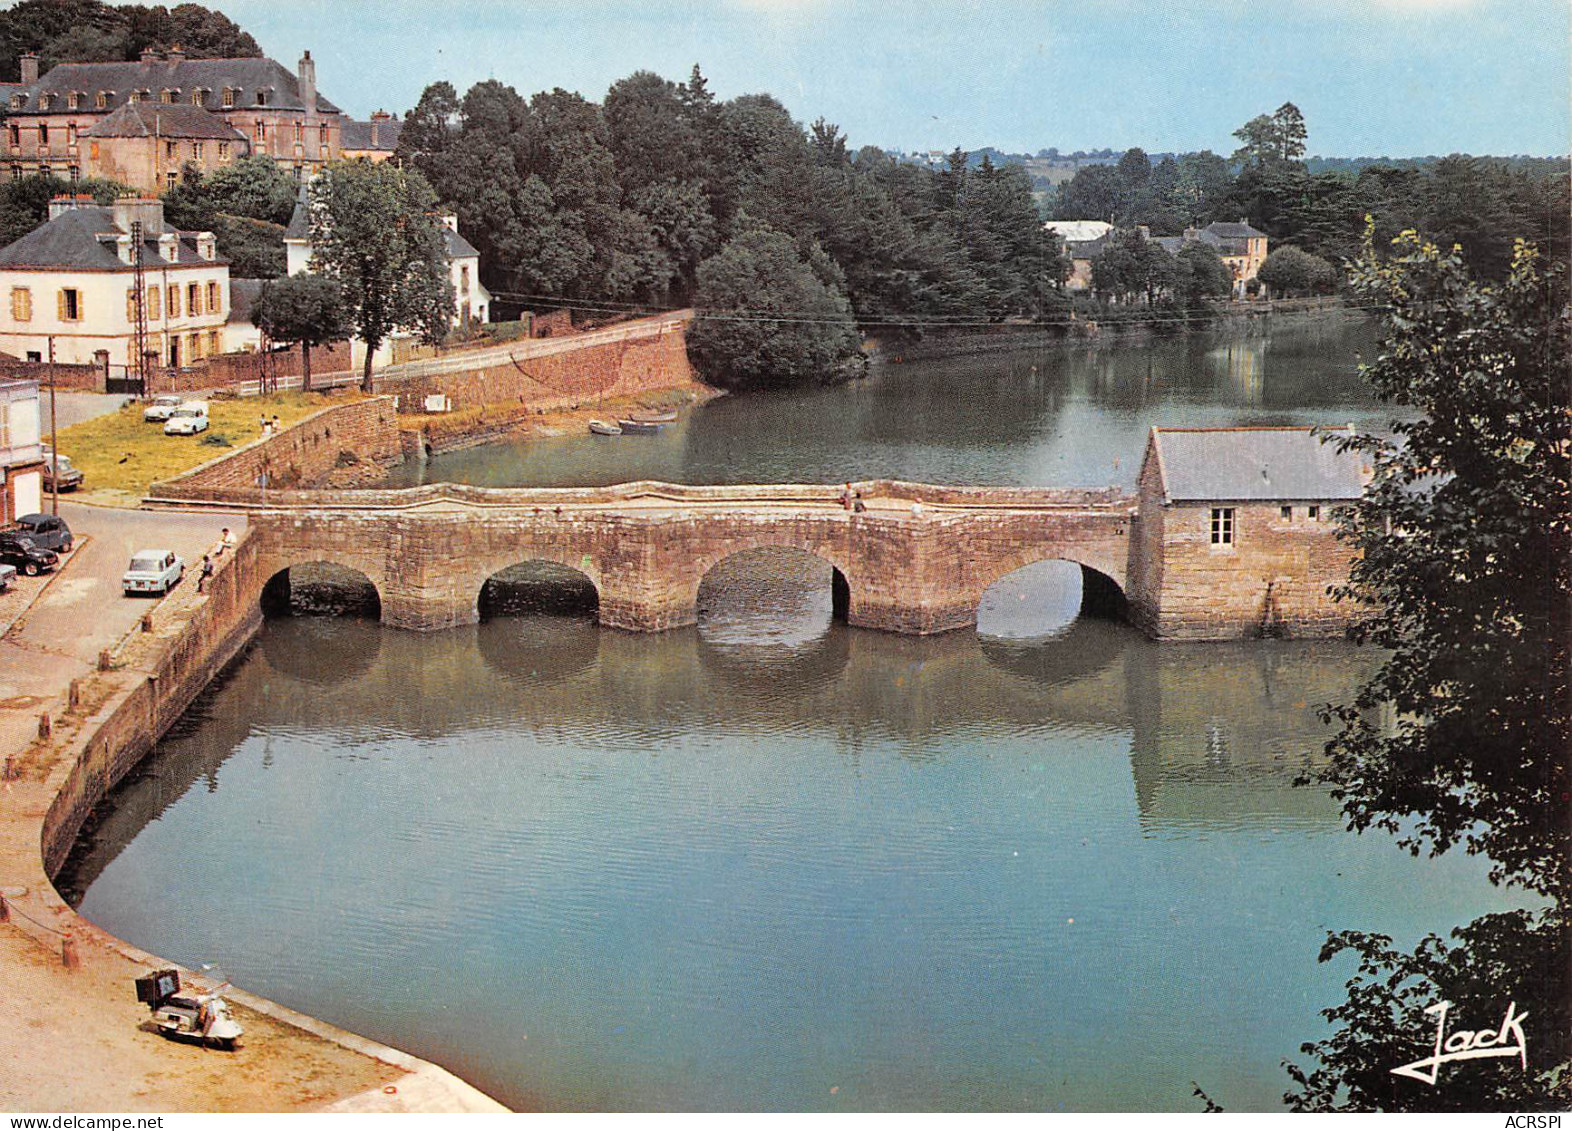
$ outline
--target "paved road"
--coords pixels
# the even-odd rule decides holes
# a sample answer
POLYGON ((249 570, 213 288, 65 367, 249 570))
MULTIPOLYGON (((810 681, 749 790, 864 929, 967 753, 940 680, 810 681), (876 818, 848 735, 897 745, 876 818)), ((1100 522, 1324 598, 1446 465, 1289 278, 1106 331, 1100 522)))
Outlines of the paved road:
POLYGON ((62 503, 60 511, 78 538, 86 538, 49 583, 44 595, 0 641, 0 744, 37 723, 26 701, 13 710, 3 710, 3 703, 51 694, 96 663, 97 654, 132 629, 154 602, 123 596, 118 582, 132 553, 143 548, 172 548, 189 562, 198 562, 227 525, 237 533, 244 528, 244 517, 218 513, 139 512, 62 503))
MULTIPOLYGON (((55 396, 58 419, 58 428, 62 429, 118 410, 121 406, 134 398, 121 394, 108 394, 78 391, 57 391, 55 396)), ((41 393, 41 425, 44 442, 48 442, 51 429, 50 394, 46 388, 41 393)), ((64 448, 65 454, 71 455, 69 448, 64 448)))

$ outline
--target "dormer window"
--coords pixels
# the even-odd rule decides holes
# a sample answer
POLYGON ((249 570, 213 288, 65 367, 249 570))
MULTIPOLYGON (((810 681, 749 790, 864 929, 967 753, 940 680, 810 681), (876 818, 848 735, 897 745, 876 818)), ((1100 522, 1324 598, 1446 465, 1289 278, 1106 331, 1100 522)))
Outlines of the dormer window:
POLYGON ((222 93, 222 104, 224 108, 233 108, 236 104, 237 90, 231 87, 225 87, 222 93))
POLYGON ((166 88, 161 91, 160 100, 161 104, 174 104, 178 98, 179 92, 178 88, 166 88))
POLYGON ((73 91, 68 94, 67 101, 67 106, 69 110, 77 110, 80 108, 81 96, 81 92, 73 91))
POLYGON ((106 109, 108 105, 109 99, 113 92, 101 90, 95 94, 95 108, 101 110, 106 109))
POLYGON ((26 95, 18 93, 12 96, 10 105, 12 110, 20 110, 24 107, 26 99, 26 95))
POLYGON ((39 111, 48 111, 52 99, 51 95, 46 93, 39 96, 39 111))
POLYGON ((268 103, 268 91, 265 89, 258 89, 255 93, 255 104, 258 106, 266 106, 268 103))
POLYGON ((209 92, 206 88, 198 88, 193 90, 191 99, 192 105, 202 106, 205 102, 206 96, 209 92))

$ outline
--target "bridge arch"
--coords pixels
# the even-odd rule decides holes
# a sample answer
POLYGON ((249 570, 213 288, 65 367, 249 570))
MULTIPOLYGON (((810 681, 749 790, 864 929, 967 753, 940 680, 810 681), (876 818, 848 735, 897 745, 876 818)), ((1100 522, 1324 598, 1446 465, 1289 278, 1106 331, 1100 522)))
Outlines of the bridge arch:
POLYGON ((600 588, 594 576, 592 562, 570 565, 554 557, 530 556, 492 571, 482 580, 476 595, 476 612, 481 623, 496 617, 520 613, 538 613, 568 615, 596 615, 600 604, 600 588), (587 563, 591 569, 580 568, 587 563))
POLYGON ((990 593, 1013 576, 1055 562, 1079 572, 1080 599, 1077 607, 1061 627, 1066 628, 1080 617, 1128 620, 1128 603, 1122 582, 1123 569, 1115 570, 1095 557, 1053 547, 1031 549, 993 561, 979 579, 980 584, 973 596, 973 609, 980 609, 990 593))
POLYGON ((769 565, 795 558, 799 563, 804 558, 812 559, 829 569, 830 616, 834 620, 846 620, 851 606, 853 592, 847 571, 837 555, 820 545, 805 545, 802 540, 791 538, 763 538, 729 546, 698 558, 687 580, 687 599, 696 616, 705 611, 709 590, 705 582, 712 582, 716 571, 728 565, 743 568, 754 563, 769 565))
POLYGON ((259 595, 262 612, 268 616, 297 615, 352 615, 381 619, 384 608, 385 579, 378 577, 379 571, 357 558, 327 554, 321 556, 289 561, 283 564, 273 563, 259 595))

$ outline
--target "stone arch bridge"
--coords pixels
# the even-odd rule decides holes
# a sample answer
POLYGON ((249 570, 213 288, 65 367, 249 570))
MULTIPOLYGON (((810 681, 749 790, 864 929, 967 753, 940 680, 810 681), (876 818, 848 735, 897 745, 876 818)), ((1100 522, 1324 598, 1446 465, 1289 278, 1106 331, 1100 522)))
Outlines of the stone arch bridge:
POLYGON ((687 486, 645 482, 586 489, 492 489, 446 484, 403 490, 272 492, 265 501, 253 492, 222 492, 210 502, 246 505, 261 580, 306 563, 326 562, 360 571, 376 586, 385 623, 413 629, 441 629, 478 620, 482 587, 498 571, 529 562, 555 562, 586 574, 598 591, 601 623, 628 630, 657 631, 695 623, 699 585, 710 568, 734 554, 768 546, 803 550, 834 566, 836 609, 853 625, 905 633, 934 633, 973 625, 983 591, 1004 575, 1037 561, 1060 558, 1083 567, 1085 606, 1100 611, 1123 612, 1137 500, 1118 491, 949 487, 880 481, 854 484, 867 509, 847 510, 836 486, 687 486))

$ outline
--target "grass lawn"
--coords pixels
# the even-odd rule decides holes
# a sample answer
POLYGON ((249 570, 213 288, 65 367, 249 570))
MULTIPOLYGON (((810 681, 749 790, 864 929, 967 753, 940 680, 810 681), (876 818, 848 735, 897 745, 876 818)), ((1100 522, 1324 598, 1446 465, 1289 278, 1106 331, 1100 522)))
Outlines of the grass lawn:
POLYGON ((330 394, 284 393, 265 397, 209 400, 209 430, 196 436, 165 436, 160 423, 143 422, 143 403, 133 402, 120 410, 58 431, 58 449, 85 473, 81 494, 93 497, 89 501, 134 505, 145 493, 150 484, 178 474, 260 438, 260 415, 277 416, 281 427, 287 427, 322 408, 360 398, 358 391, 330 394))

